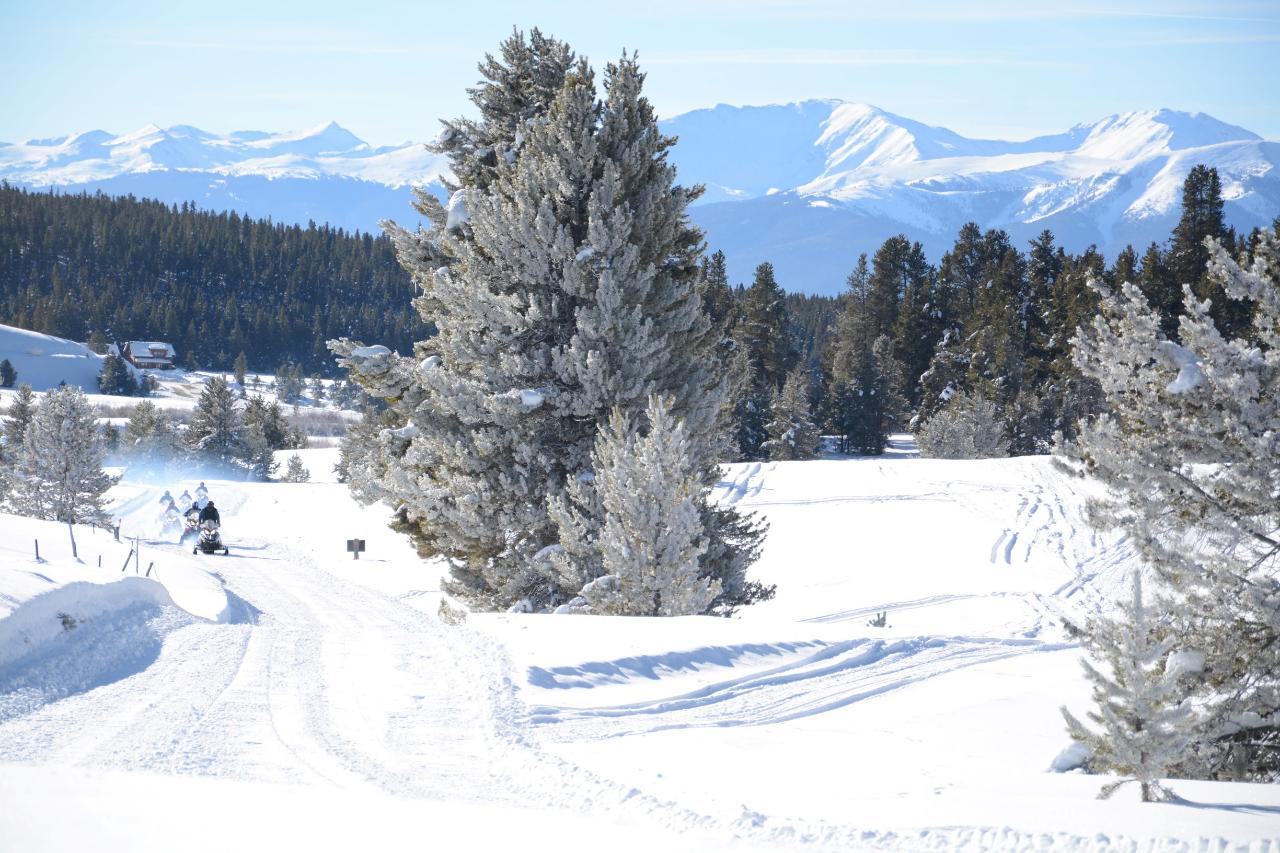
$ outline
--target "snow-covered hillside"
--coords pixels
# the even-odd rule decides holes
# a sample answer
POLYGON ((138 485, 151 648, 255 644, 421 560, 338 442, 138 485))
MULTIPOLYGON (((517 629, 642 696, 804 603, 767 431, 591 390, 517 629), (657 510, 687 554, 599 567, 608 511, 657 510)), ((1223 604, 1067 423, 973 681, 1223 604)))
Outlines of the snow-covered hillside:
MULTIPOLYGON (((296 849, 395 847, 424 842, 462 849, 677 850, 747 849, 1276 850, 1280 793, 1272 786, 1176 782, 1184 803, 1138 805, 1131 790, 1100 803, 1098 778, 1049 770, 1067 742, 1057 705, 1084 708, 1088 690, 1058 616, 1103 608, 1133 559, 1118 537, 1093 533, 1082 520, 1086 486, 1061 474, 1044 458, 957 462, 920 460, 901 436, 888 458, 728 466, 717 497, 766 516, 772 530, 754 578, 779 585, 777 599, 724 620, 473 614, 459 627, 436 619, 441 566, 419 561, 406 539, 386 529, 387 509, 358 507, 339 483, 208 483, 222 513, 230 557, 196 557, 157 536, 158 487, 125 482, 116 489, 116 510, 164 582, 181 565, 225 590, 228 613, 218 622, 128 571, 129 586, 85 609, 83 579, 116 588, 122 547, 105 534, 80 533, 82 564, 70 559, 66 528, 0 515, 0 638, 39 626, 38 651, 0 669, 0 848, 142 850, 223 850, 230 844, 296 849), (124 625, 120 667, 79 665, 110 659, 109 626, 124 625), (343 547, 354 536, 368 541, 358 562, 343 547), (41 537, 43 565, 26 551, 33 534, 41 537)), ((335 451, 310 451, 312 470, 331 467, 335 451)))
POLYGON ((35 391, 46 391, 62 383, 79 387, 89 393, 98 388, 98 376, 102 369, 103 357, 93 352, 85 345, 49 335, 0 324, 0 359, 8 359, 17 372, 17 382, 30 384, 35 391))
MULTIPOLYGON (((1159 110, 1124 113, 1077 125, 1063 132, 1022 141, 972 139, 864 104, 817 99, 794 104, 697 110, 664 121, 662 129, 680 138, 671 155, 683 183, 705 183, 707 192, 692 214, 707 231, 711 246, 726 251, 733 281, 746 281, 757 263, 770 260, 787 290, 838 293, 860 252, 873 252, 884 239, 900 232, 923 242, 935 263, 966 221, 1007 229, 1020 243, 1048 227, 1071 252, 1095 244, 1110 257, 1125 246, 1165 240, 1177 217, 1182 180, 1200 162, 1220 170, 1228 223, 1244 229, 1269 223, 1280 211, 1280 144, 1204 114, 1159 110)), ((190 126, 148 127, 118 137, 100 130, 0 146, 0 179, 28 186, 125 193, 303 223, 312 220, 368 232, 384 217, 415 223, 407 186, 420 184, 438 192, 448 164, 416 142, 376 149, 333 122, 304 132, 212 134, 190 126)))

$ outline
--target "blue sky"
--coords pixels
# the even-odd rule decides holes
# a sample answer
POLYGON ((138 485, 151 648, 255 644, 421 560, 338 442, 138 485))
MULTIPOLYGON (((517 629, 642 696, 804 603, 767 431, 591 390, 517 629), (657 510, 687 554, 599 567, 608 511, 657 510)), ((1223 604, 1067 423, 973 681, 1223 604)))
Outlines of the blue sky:
POLYGON ((1232 2, 981 2, 785 0, 639 0, 635 2, 294 2, 47 2, 0 0, 0 140, 10 142, 96 128, 122 133, 148 124, 191 124, 213 131, 302 129, 333 119, 376 145, 434 136, 438 119, 467 111, 464 89, 476 81, 476 61, 515 27, 540 26, 601 65, 625 48, 639 50, 651 98, 663 116, 717 103, 762 104, 822 97, 861 101, 972 136, 1028 137, 1121 111, 1162 107, 1205 112, 1271 138, 1280 138, 1280 1, 1232 2))

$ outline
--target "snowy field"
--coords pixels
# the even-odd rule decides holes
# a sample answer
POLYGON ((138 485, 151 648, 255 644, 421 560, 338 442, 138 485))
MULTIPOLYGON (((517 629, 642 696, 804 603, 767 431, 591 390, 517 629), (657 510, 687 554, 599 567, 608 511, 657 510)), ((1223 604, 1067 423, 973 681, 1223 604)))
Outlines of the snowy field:
POLYGON ((314 480, 306 484, 209 482, 231 555, 198 557, 159 536, 159 486, 123 482, 113 491, 123 537, 78 528, 79 561, 71 557, 67 527, 0 514, 0 850, 382 849, 412 845, 434 849, 663 850, 1280 850, 1280 788, 1259 785, 1174 782, 1181 804, 1140 804, 1128 786, 1108 802, 1094 799, 1102 779, 1062 770, 1068 741, 1057 707, 1086 708, 1088 691, 1060 617, 1097 611, 1120 589, 1133 557, 1123 541, 1091 531, 1082 519, 1084 488, 1041 457, 973 462, 920 460, 900 436, 883 458, 730 465, 716 497, 764 515, 772 528, 754 578, 779 586, 776 599, 724 620, 473 614, 459 627, 437 620, 440 566, 418 560, 405 540, 385 528, 386 508, 360 508, 332 477, 335 449, 302 451, 314 480), (343 547, 354 536, 368 541, 358 562, 343 547), (135 537, 142 550, 124 567, 135 537))

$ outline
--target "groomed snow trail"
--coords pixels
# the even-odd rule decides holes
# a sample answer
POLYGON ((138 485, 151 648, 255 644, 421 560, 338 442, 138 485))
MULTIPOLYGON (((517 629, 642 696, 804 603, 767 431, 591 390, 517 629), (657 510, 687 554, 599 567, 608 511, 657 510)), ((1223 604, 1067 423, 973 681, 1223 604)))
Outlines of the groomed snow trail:
MULTIPOLYGON (((574 762, 559 747, 683 729, 746 729, 802 720, 927 684, 945 675, 1064 648, 1036 636, 1055 599, 1094 595, 1095 576, 1108 573, 1116 556, 1093 550, 1075 555, 1076 537, 1059 535, 1067 509, 1036 501, 1043 484, 1024 484, 1006 526, 1018 535, 1009 566, 1048 550, 1061 562, 1058 578, 1040 591, 961 591, 885 599, 881 605, 809 610, 804 619, 845 636, 801 645, 785 662, 634 703, 566 707, 524 704, 520 690, 529 673, 516 670, 491 631, 448 625, 412 606, 413 598, 383 593, 341 577, 326 548, 348 499, 338 486, 305 486, 334 490, 334 501, 280 486, 210 483, 233 556, 206 558, 227 584, 237 616, 228 625, 181 618, 165 625, 158 654, 147 666, 110 683, 20 712, 0 724, 0 759, 11 761, 292 783, 393 797, 601 814, 667 828, 687 843, 700 837, 754 846, 824 850, 1188 850, 1214 847, 1214 839, 1133 840, 1117 834, 1086 836, 995 827, 875 828, 737 807, 691 807, 679 796, 665 798, 646 791, 645 778, 617 767, 574 762), (892 616, 960 606, 986 596, 1013 614, 1010 633, 868 636, 863 618, 888 606, 892 616), (305 507, 291 504, 288 495, 307 495, 305 507)), ((769 466, 749 466, 728 490, 746 506, 767 506, 769 466)), ((128 505, 142 522, 154 515, 158 488, 130 496, 128 505)), ((962 501, 965 488, 934 483, 914 498, 962 501)), ((158 556, 177 546, 149 543, 158 556)), ((893 489, 888 470, 874 471, 893 489)), ((835 494, 828 507, 847 501, 835 494)), ((1268 843, 1251 850, 1280 850, 1268 843)))

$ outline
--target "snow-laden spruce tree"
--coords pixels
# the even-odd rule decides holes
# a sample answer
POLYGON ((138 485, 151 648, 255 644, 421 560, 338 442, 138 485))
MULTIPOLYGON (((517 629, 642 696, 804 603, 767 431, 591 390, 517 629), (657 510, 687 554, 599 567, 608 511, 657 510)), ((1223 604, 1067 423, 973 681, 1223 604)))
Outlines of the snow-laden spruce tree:
POLYGON ((781 390, 775 392, 770 409, 770 419, 766 426, 769 438, 762 446, 770 460, 803 460, 815 458, 818 454, 820 434, 810 414, 809 397, 809 377, 803 366, 798 366, 789 373, 781 390))
MULTIPOLYGON (((600 550, 602 574, 585 583, 576 599, 561 609, 566 611, 618 615, 671 616, 705 613, 720 592, 720 582, 709 579, 699 565, 707 546, 701 512, 706 490, 690 455, 683 423, 672 416, 669 401, 655 396, 651 397, 640 428, 619 408, 615 409, 594 443, 592 488, 602 507, 603 524, 594 541, 585 545, 600 550)), ((571 523, 561 531, 562 542, 572 543, 583 529, 571 523)), ((564 520, 571 516, 561 513, 557 517, 564 520)))
POLYGON ((194 410, 191 423, 186 434, 187 443, 192 449, 209 459, 229 463, 244 457, 246 452, 246 431, 242 415, 237 405, 237 397, 225 380, 219 376, 211 379, 204 388, 194 410))
POLYGON ((1088 510, 1095 525, 1122 528, 1158 576, 1161 610, 1170 614, 1169 628, 1188 651, 1204 658, 1196 700, 1206 708, 1193 757, 1178 768, 1179 775, 1273 779, 1280 775, 1280 513, 1280 346, 1280 240, 1274 232, 1260 235, 1251 263, 1240 265, 1215 243, 1210 244, 1209 274, 1228 296, 1253 303, 1251 327, 1240 338, 1226 339, 1217 331, 1208 306, 1186 293, 1178 343, 1163 337, 1160 317, 1134 285, 1126 283, 1118 293, 1103 293, 1103 314, 1077 335, 1075 360, 1083 374, 1098 381, 1110 412, 1087 424, 1063 450, 1076 467, 1107 485, 1111 498, 1092 502, 1088 510))
POLYGON ((103 507, 104 494, 117 480, 102 470, 103 453, 98 439, 95 415, 79 388, 62 386, 46 393, 29 425, 15 464, 12 502, 18 514, 70 523, 106 524, 108 516, 103 507))
MULTIPOLYGON (((439 331, 409 358, 344 340, 331 345, 368 393, 385 400, 403 426, 378 432, 377 467, 385 472, 374 490, 398 508, 400 528, 411 534, 421 554, 443 554, 452 565, 448 591, 481 608, 552 607, 569 600, 602 571, 598 548, 569 556, 571 569, 549 558, 559 536, 547 504, 578 484, 569 508, 594 535, 603 527, 602 507, 589 485, 595 436, 613 408, 638 415, 650 394, 671 396, 673 412, 682 420, 693 464, 705 484, 714 481, 724 385, 713 358, 719 340, 700 302, 696 283, 701 234, 689 224, 686 208, 698 191, 679 187, 666 153, 674 141, 659 132, 634 56, 607 67, 604 101, 597 100, 594 74, 584 61, 562 62, 569 51, 538 35, 531 45, 518 34, 503 44, 503 58, 481 66, 489 81, 471 92, 483 118, 477 125, 451 124, 439 146, 450 154, 459 183, 447 207, 420 195, 419 207, 433 228, 412 233, 390 226, 400 259, 424 291, 415 306, 439 331)), ((699 508, 709 548, 701 570, 722 585, 715 607, 727 610, 763 594, 742 577, 762 534, 735 514, 704 504, 699 508)))
POLYGON ((1115 772, 1127 778, 1105 785, 1099 795, 1103 800, 1128 781, 1138 782, 1144 803, 1174 798, 1173 792, 1159 783, 1169 770, 1183 761, 1194 736, 1191 712, 1179 685, 1177 669, 1166 666, 1167 657, 1177 644, 1171 636, 1160 637, 1161 627, 1150 618, 1149 608, 1143 600, 1141 570, 1133 570, 1131 599, 1112 614, 1092 620, 1086 630, 1086 651, 1105 671, 1088 659, 1081 660, 1086 676, 1093 686, 1093 700, 1097 708, 1086 715, 1097 728, 1093 730, 1063 707, 1062 711, 1071 736, 1091 749, 1090 766, 1094 771, 1115 772))
POLYGON ((916 431, 916 438, 922 457, 949 459, 973 459, 1005 457, 1009 456, 1009 442, 1006 436, 1006 428, 994 403, 986 398, 967 393, 951 394, 940 409, 916 431))

